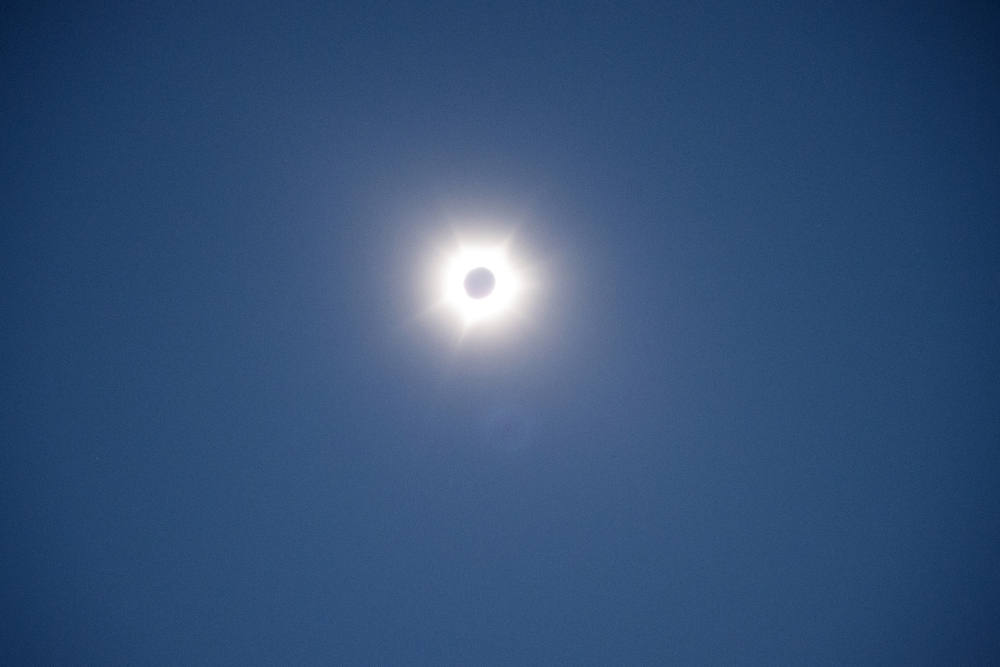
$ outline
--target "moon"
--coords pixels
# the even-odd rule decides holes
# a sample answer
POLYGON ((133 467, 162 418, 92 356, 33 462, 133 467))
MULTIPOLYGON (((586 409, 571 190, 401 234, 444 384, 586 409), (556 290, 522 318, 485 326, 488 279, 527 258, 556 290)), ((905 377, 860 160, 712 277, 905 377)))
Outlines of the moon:
POLYGON ((470 297, 477 300, 486 298, 492 293, 496 284, 496 279, 492 271, 485 267, 480 266, 469 271, 466 275, 463 284, 466 294, 470 297))

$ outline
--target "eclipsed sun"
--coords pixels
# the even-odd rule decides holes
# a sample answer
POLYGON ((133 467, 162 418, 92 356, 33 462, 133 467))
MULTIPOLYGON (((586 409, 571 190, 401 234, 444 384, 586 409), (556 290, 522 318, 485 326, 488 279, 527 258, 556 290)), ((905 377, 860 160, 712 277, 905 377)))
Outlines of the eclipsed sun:
POLYGON ((501 317, 513 310, 518 294, 525 286, 508 259, 506 245, 500 245, 495 247, 480 247, 462 246, 448 261, 443 277, 444 303, 458 312, 466 326, 501 317))

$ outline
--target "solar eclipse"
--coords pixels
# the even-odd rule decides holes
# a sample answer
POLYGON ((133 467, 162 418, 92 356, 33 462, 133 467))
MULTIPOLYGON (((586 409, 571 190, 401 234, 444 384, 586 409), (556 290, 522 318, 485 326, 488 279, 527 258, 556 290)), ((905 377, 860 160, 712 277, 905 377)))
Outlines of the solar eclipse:
POLYGON ((521 273, 510 259, 507 241, 496 243, 484 243, 473 245, 462 241, 450 252, 446 254, 441 276, 439 305, 445 307, 458 315, 464 331, 476 324, 496 323, 516 312, 515 308, 518 300, 525 287, 521 273))

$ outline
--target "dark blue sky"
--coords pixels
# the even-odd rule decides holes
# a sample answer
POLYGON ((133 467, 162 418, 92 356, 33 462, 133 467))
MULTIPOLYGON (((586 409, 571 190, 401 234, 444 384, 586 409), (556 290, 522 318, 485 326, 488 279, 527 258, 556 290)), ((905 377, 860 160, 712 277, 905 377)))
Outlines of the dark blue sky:
POLYGON ((1000 15, 994 3, 391 3, 23 3, 7 4, 0 19, 0 306, 0 663, 15 665, 817 665, 989 665, 1000 651, 1000 15), (530 320, 499 338, 455 342, 451 332, 420 319, 423 272, 451 225, 477 220, 516 230, 520 256, 543 274, 530 320))

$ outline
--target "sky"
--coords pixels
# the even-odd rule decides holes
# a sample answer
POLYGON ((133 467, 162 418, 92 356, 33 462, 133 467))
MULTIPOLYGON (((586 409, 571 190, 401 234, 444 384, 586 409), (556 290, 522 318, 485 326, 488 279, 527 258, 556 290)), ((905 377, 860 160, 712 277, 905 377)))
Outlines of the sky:
POLYGON ((1000 14, 994 3, 958 2, 286 2, 63 3, 6 2, 0 25, 0 659, 11 665, 436 665, 709 665, 993 665, 1000 646, 1000 14), (524 287, 510 311, 467 328, 440 300, 444 267, 466 246, 504 248, 524 287))

